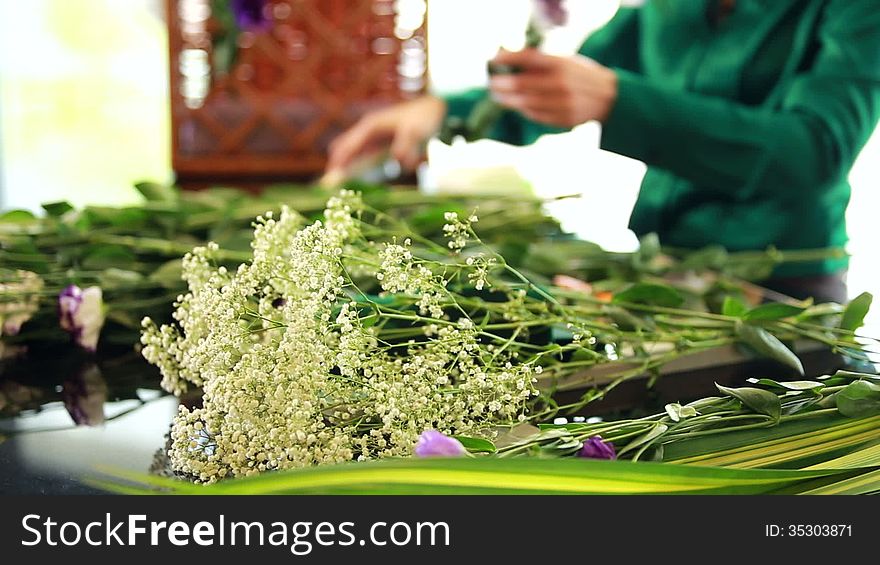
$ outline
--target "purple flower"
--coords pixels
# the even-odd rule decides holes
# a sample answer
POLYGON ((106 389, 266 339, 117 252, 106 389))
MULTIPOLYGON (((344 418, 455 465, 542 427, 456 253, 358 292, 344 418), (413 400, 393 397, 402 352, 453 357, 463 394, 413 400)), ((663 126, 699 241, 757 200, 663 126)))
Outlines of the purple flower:
POLYGON ((70 285, 61 292, 58 299, 60 326, 71 335, 76 343, 88 351, 95 352, 104 320, 102 292, 99 287, 89 287, 84 290, 75 285, 70 285))
POLYGON ((414 454, 419 457, 452 457, 465 455, 467 452, 463 445, 457 440, 451 437, 445 435, 435 430, 426 430, 421 434, 417 443, 414 449, 414 454))
POLYGON ((616 459, 616 453, 612 444, 603 440, 600 436, 593 436, 584 442, 583 446, 577 455, 584 458, 613 460, 616 459))
POLYGON ((271 20, 266 17, 266 12, 267 0, 230 0, 230 6, 237 25, 242 30, 255 32, 262 31, 266 31, 271 25, 271 20))
POLYGON ((536 15, 544 28, 563 26, 567 23, 568 17, 568 13, 564 5, 565 0, 533 0, 535 7, 536 15))
POLYGON ((92 364, 71 378, 64 381, 62 389, 62 399, 65 407, 76 425, 91 426, 99 425, 105 422, 104 404, 107 399, 108 388, 98 367, 92 364))

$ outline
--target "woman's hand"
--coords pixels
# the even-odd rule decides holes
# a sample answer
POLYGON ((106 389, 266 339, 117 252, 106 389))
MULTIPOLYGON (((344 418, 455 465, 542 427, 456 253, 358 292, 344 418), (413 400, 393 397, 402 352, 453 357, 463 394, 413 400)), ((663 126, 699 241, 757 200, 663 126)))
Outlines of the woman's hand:
POLYGON ((359 157, 388 150, 404 169, 413 170, 418 166, 423 156, 424 142, 438 132, 446 113, 446 103, 438 98, 426 95, 419 98, 367 114, 360 119, 353 127, 343 133, 330 144, 327 169, 328 174, 344 173, 348 166, 359 157))
POLYGON ((501 65, 518 67, 521 71, 517 73, 491 76, 490 86, 493 96, 500 104, 518 111, 531 120, 553 126, 571 128, 592 120, 604 121, 610 115, 617 97, 617 76, 614 71, 588 58, 578 55, 567 57, 551 56, 532 49, 517 52, 501 51, 492 62, 501 65))

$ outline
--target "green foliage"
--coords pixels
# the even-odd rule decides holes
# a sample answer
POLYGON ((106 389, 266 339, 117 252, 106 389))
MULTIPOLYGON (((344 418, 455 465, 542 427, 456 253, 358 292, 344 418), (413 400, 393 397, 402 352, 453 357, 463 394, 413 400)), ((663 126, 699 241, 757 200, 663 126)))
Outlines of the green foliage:
POLYGON ((856 418, 880 414, 880 385, 866 380, 858 380, 848 385, 837 394, 836 403, 838 410, 845 416, 856 418))
POLYGON ((781 415, 781 401, 777 395, 764 389, 753 388, 749 387, 735 388, 729 388, 716 384, 717 389, 724 394, 738 399, 746 406, 755 412, 769 416, 774 420, 778 420, 781 415))
POLYGON ((767 494, 786 488, 809 487, 813 480, 838 474, 830 470, 745 470, 679 465, 574 459, 557 459, 431 458, 373 462, 319 467, 264 475, 202 486, 172 480, 119 473, 118 480, 134 481, 135 485, 108 481, 93 483, 113 491, 127 493, 238 495, 299 494, 435 494, 767 494))
POLYGON ((841 319, 839 327, 842 329, 854 332, 864 324, 864 320, 869 310, 873 300, 872 294, 865 292, 855 298, 846 306, 841 319))
POLYGON ((797 371, 800 375, 804 375, 804 368, 799 358, 784 344, 775 336, 764 328, 745 323, 737 323, 736 332, 741 341, 749 346, 759 355, 772 359, 797 371))
POLYGON ((642 304, 673 308, 683 305, 684 299, 680 292, 671 286, 652 283, 636 283, 616 294, 613 299, 613 303, 627 303, 642 304))
POLYGON ((477 438, 462 436, 452 436, 456 439, 471 453, 492 453, 496 452, 496 446, 490 441, 481 438, 477 438))
POLYGON ((802 313, 807 308, 790 304, 780 303, 769 303, 754 308, 742 314, 742 319, 746 321, 756 321, 777 320, 796 316, 802 313))

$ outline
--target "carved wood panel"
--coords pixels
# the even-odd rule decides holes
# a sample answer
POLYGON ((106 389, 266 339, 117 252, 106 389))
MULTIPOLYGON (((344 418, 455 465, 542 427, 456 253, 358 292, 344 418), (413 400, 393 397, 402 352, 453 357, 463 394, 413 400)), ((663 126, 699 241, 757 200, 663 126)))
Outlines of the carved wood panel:
POLYGON ((169 28, 173 166, 179 180, 212 181, 265 178, 307 178, 323 171, 327 145, 337 134, 369 110, 417 95, 425 90, 427 70, 426 0, 267 0, 264 13, 272 25, 261 31, 242 31, 237 37, 234 63, 222 74, 214 63, 213 42, 219 23, 211 12, 212 0, 166 0, 169 28))

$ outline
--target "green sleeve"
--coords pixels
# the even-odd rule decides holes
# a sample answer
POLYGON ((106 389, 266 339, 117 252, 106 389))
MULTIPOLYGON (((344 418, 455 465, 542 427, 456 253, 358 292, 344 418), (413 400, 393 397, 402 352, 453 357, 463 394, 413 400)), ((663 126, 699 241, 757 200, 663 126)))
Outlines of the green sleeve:
MULTIPOLYGON (((634 70, 638 68, 637 52, 638 48, 638 10, 631 8, 621 8, 608 24, 589 37, 579 51, 583 55, 590 57, 605 65, 634 70)), ((505 111, 488 138, 516 145, 524 145, 534 142, 540 135, 567 131, 567 129, 548 126, 529 120, 516 112, 505 111)), ((447 104, 447 115, 465 120, 477 102, 487 96, 487 88, 475 88, 466 91, 442 96, 447 104)))
POLYGON ((762 188, 773 190, 808 191, 846 177, 857 155, 871 134, 880 116, 880 11, 873 0, 831 0, 818 27, 819 52, 812 68, 791 78, 773 108, 752 107, 718 98, 674 90, 625 70, 618 70, 619 90, 617 103, 603 129, 602 148, 639 159, 708 188, 747 198, 762 188))
POLYGON ((640 71, 639 46, 639 8, 620 8, 614 17, 603 27, 590 36, 579 50, 580 54, 595 60, 604 66, 624 69, 636 72, 640 71))

